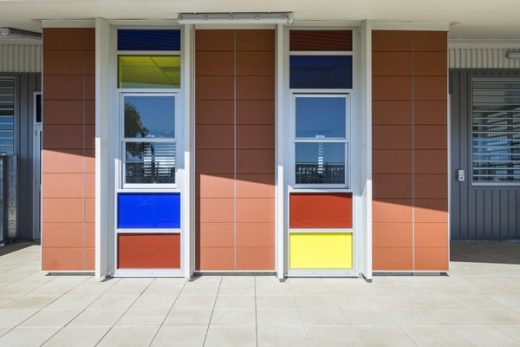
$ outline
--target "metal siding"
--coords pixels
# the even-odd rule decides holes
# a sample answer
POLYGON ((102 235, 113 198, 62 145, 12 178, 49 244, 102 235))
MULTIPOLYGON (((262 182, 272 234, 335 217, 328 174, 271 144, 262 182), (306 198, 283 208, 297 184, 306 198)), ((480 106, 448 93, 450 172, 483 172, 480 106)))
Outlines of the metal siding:
POLYGON ((511 59, 507 58, 507 52, 519 49, 505 48, 449 48, 449 68, 454 69, 516 69, 520 68, 520 59, 511 59))
POLYGON ((451 239, 456 240, 497 240, 520 239, 520 186, 472 186, 471 181, 471 165, 470 156, 471 134, 470 130, 471 110, 470 84, 472 76, 520 77, 520 70, 492 69, 452 69, 450 73, 451 91, 451 110, 450 114, 451 128, 451 161, 452 173, 449 177, 452 181, 450 221, 451 225, 451 239), (456 181, 455 173, 457 169, 465 169, 467 179, 463 182, 456 181))
POLYGON ((29 73, 37 73, 41 72, 42 58, 42 46, 40 42, 35 42, 27 43, 0 41, 0 72, 29 73))

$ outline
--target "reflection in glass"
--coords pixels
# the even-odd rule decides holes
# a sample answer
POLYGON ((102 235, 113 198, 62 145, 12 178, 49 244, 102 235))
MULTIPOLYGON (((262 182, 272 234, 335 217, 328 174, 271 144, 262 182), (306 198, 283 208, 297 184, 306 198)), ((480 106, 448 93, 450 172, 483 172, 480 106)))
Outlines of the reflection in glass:
POLYGON ((175 100, 173 96, 125 96, 125 138, 175 138, 175 100))
POLYGON ((153 143, 147 142, 127 142, 125 145, 126 160, 125 171, 125 182, 133 184, 152 183, 156 183, 171 184, 175 183, 175 167, 176 163, 175 150, 175 142, 157 142, 153 143))
POLYGON ((326 137, 345 138, 346 126, 346 106, 345 97, 298 97, 296 100, 296 138, 324 138, 326 137))
POLYGON ((341 143, 326 143, 321 142, 317 143, 296 143, 296 184, 313 184, 317 183, 326 184, 345 184, 345 144, 341 143))
POLYGON ((164 55, 154 56, 138 56, 120 55, 118 58, 118 88, 178 88, 180 85, 180 56, 168 56, 164 55))

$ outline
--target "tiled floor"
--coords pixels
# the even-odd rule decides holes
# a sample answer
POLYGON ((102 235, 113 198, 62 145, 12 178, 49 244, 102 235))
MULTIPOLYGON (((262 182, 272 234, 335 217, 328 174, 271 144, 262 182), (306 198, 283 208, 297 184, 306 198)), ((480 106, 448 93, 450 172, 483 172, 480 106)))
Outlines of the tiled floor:
POLYGON ((443 346, 520 346, 520 244, 481 244, 461 243, 452 245, 453 259, 450 276, 376 277, 371 284, 359 279, 291 279, 282 284, 273 277, 202 277, 188 283, 182 279, 114 279, 102 282, 88 276, 46 276, 38 271, 40 247, 32 246, 6 254, 0 250, 0 346, 176 346, 284 346, 367 346, 443 346))

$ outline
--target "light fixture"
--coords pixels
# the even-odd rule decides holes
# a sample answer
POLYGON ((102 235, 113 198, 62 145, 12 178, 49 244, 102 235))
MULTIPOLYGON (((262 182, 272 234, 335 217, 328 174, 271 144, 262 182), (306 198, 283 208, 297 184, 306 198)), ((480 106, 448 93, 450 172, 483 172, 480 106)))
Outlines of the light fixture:
POLYGON ((507 58, 512 59, 520 59, 520 51, 508 51, 507 54, 507 58))
POLYGON ((41 37, 41 33, 34 32, 26 30, 24 30, 8 27, 0 27, 0 38, 29 38, 40 39, 41 37))
POLYGON ((178 22, 181 24, 291 24, 295 21, 292 12, 230 12, 228 13, 182 13, 178 15, 178 22))

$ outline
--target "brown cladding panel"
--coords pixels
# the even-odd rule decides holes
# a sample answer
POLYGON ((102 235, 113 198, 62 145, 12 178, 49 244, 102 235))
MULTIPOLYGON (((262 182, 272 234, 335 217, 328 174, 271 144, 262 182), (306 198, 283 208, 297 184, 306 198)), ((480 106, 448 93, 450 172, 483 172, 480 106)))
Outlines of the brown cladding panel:
POLYGON ((345 30, 290 30, 290 51, 352 51, 352 32, 345 30))
POLYGON ((195 35, 195 45, 196 51, 234 51, 234 35, 235 35, 233 30, 196 30, 195 35))
POLYGON ((236 36, 236 46, 237 52, 242 51, 274 51, 275 47, 275 30, 235 30, 236 36))
POLYGON ((44 111, 42 187, 43 192, 42 237, 42 268, 46 271, 71 271, 94 270, 94 188, 94 177, 95 77, 95 34, 94 29, 80 28, 45 28, 43 32, 43 46, 44 64, 43 69, 44 91, 44 111))
POLYGON ((175 269, 180 268, 180 234, 118 234, 118 263, 117 265, 119 269, 140 269, 144 268, 171 269, 175 269))

